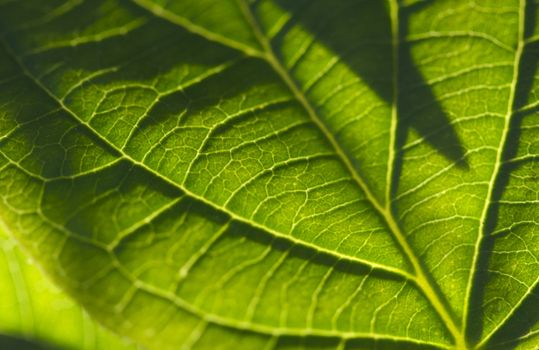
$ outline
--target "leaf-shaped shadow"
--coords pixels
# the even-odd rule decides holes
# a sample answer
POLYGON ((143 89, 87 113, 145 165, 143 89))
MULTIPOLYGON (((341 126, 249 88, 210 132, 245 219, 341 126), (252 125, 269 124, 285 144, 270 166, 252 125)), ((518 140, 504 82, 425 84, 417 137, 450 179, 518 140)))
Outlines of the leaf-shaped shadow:
POLYGON ((537 336, 537 331, 534 327, 539 320, 539 317, 536 312, 530 312, 530 310, 539 310, 539 286, 536 286, 530 293, 526 299, 517 310, 505 324, 496 334, 488 344, 487 349, 505 350, 516 349, 522 341, 537 336))
POLYGON ((537 328, 535 327, 539 321, 539 316, 535 313, 529 310, 539 310, 539 286, 536 286, 535 288, 506 325, 501 329, 491 342, 493 344, 493 348, 503 349, 516 348, 518 344, 521 340, 531 336, 537 336, 537 328), (511 347, 507 346, 508 338, 511 343, 511 347))
MULTIPOLYGON (((535 41, 526 44, 520 64, 513 108, 514 113, 507 138, 507 145, 503 154, 503 166, 496 182, 489 214, 486 221, 485 230, 485 237, 481 247, 472 294, 468 323, 470 327, 468 331, 468 336, 472 342, 478 342, 483 334, 483 322, 477 322, 478 316, 482 314, 485 301, 485 289, 493 273, 488 270, 493 258, 492 254, 497 239, 501 239, 511 231, 505 231, 494 236, 491 234, 496 230, 500 211, 500 201, 508 186, 511 174, 534 159, 522 159, 518 161, 512 161, 518 154, 519 143, 521 139, 523 119, 537 112, 539 108, 526 109, 533 87, 539 65, 539 42, 535 41)), ((527 335, 535 324, 539 321, 539 314, 529 310, 537 310, 539 306, 539 285, 533 289, 511 317, 489 343, 496 349, 512 349, 518 345, 518 339, 527 335)), ((525 16, 525 30, 524 35, 526 39, 533 36, 537 23, 538 4, 531 2, 527 2, 525 16)))
MULTIPOLYGON (((379 96, 390 105, 394 102, 393 83, 397 78, 398 83, 397 104, 399 120, 399 143, 404 142, 409 127, 415 129, 420 136, 447 158, 462 167, 467 167, 464 157, 464 150, 450 120, 415 64, 411 52, 410 44, 406 42, 408 17, 413 11, 417 11, 432 1, 425 1, 407 8, 401 8, 399 16, 399 29, 398 74, 393 70, 392 63, 393 50, 392 45, 392 25, 389 10, 383 1, 376 0, 359 2, 354 0, 333 1, 329 0, 309 1, 295 1, 277 0, 278 5, 291 14, 291 19, 287 24, 288 29, 298 23, 338 56, 344 62, 379 96)), ((282 37, 276 36, 277 47, 282 37)), ((281 35, 287 32, 287 28, 283 28, 281 35)))

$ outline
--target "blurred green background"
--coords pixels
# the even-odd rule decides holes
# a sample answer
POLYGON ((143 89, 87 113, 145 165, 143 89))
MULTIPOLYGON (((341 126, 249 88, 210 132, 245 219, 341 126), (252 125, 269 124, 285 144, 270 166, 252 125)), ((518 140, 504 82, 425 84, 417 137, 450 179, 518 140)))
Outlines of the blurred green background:
POLYGON ((0 228, 0 350, 97 350, 135 350, 140 348, 130 343, 125 339, 121 339, 92 320, 86 312, 53 284, 36 265, 28 259, 18 246, 16 242, 0 228))

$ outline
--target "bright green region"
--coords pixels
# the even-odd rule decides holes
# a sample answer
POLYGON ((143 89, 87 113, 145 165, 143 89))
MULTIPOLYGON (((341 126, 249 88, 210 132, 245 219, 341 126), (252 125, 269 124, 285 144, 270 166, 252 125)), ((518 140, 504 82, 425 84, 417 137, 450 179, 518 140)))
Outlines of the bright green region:
POLYGON ((21 346, 23 338, 35 344, 36 349, 67 350, 107 350, 138 349, 125 339, 121 339, 92 320, 82 308, 50 282, 41 270, 24 256, 13 239, 9 238, 4 232, 0 231, 0 309, 0 349, 23 349, 10 344, 21 346), (16 338, 19 343, 14 343, 16 338))

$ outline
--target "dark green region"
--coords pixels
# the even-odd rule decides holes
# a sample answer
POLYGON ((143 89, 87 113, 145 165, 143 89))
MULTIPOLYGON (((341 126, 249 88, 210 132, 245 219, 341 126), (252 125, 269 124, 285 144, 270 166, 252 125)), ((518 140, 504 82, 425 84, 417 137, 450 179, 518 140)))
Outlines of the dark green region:
POLYGON ((28 339, 10 335, 6 335, 0 334, 0 350, 68 350, 47 344, 33 339, 28 339))

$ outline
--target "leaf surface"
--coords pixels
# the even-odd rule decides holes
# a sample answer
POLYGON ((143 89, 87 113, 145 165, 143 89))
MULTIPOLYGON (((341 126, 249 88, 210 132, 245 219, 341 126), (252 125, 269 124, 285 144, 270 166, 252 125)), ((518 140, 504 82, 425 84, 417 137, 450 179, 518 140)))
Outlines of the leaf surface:
POLYGON ((0 187, 2 220, 56 281, 103 323, 151 348, 281 348, 318 345, 329 348, 455 348, 494 347, 509 343, 532 349, 536 317, 539 243, 537 239, 538 193, 537 35, 535 2, 513 0, 476 2, 462 1, 195 1, 27 1, 3 1, 0 13, 2 44, 0 51, 0 187))

